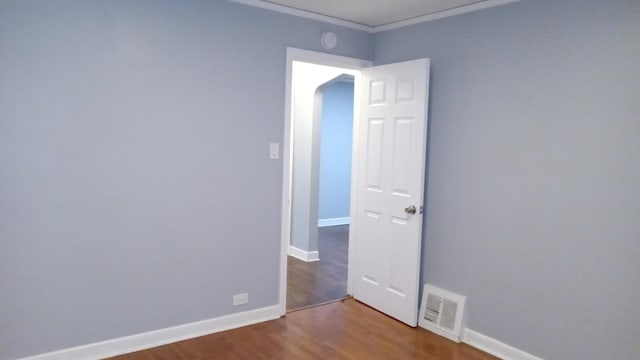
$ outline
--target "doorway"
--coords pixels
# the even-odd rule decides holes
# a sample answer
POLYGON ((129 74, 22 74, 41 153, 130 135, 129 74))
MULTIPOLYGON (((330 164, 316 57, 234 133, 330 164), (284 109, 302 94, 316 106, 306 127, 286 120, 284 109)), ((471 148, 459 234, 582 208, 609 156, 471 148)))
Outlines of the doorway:
MULTIPOLYGON (((354 79, 352 75, 342 74, 317 87, 313 95, 313 116, 310 120, 316 124, 297 124, 310 119, 299 111, 304 111, 304 107, 297 106, 293 121, 295 127, 299 129, 294 130, 293 179, 294 194, 293 205, 294 211, 299 209, 302 217, 311 217, 309 227, 305 228, 300 216, 293 215, 291 247, 287 261, 287 312, 347 298, 348 235, 349 231, 354 95, 354 79), (311 171, 310 177, 317 177, 308 181, 309 195, 297 200, 295 196, 304 196, 307 189, 305 169, 311 171), (313 130, 316 134, 300 134, 300 128, 306 131, 313 130), (306 162, 309 158, 306 151, 311 151, 311 169, 306 162), (303 167, 302 171, 296 171, 296 166, 303 167), (311 207, 317 207, 317 211, 312 211, 311 207), (308 215, 304 212, 309 209, 308 215), (295 144, 301 141, 305 143, 295 144)), ((314 80, 295 71, 310 71, 314 74, 319 70, 311 64, 307 66, 294 66, 294 84, 298 77, 306 83, 314 80)), ((311 97, 311 93, 298 92, 294 90, 294 98, 301 96, 311 97)), ((294 102, 302 102, 298 97, 294 102)))
MULTIPOLYGON (((322 260, 321 245, 318 249, 318 237, 325 237, 324 231, 318 231, 318 193, 319 152, 319 136, 315 140, 311 137, 306 140, 297 136, 299 132, 307 127, 318 126, 321 122, 294 122, 294 113, 306 113, 310 118, 321 109, 308 104, 305 111, 296 101, 300 94, 306 92, 306 98, 312 99, 323 94, 316 91, 321 85, 326 85, 332 81, 340 81, 342 75, 347 75, 352 79, 354 88, 354 102, 358 101, 358 83, 361 69, 371 66, 371 62, 357 59, 296 49, 287 48, 287 73, 286 79, 284 139, 283 148, 283 177, 281 273, 279 311, 283 316, 287 310, 287 293, 289 254, 301 250, 298 255, 317 267, 322 260), (294 82, 294 63, 304 63, 317 66, 310 73, 317 78, 294 82), (294 187, 301 182, 309 186, 294 187), (303 160, 295 167, 294 160, 303 160), (301 203, 296 200, 306 200, 301 203)), ((347 225, 340 229, 325 229, 328 236, 346 237, 349 231, 347 225)), ((347 268, 346 293, 342 292, 339 296, 350 294, 349 275, 352 271, 349 265, 344 264, 347 268)), ((353 244, 344 244, 347 249, 346 258, 351 258, 353 244)), ((310 131, 306 133, 319 135, 319 131, 310 131)), ((357 118, 357 108, 352 116, 357 118)), ((350 153, 349 160, 354 156, 350 153)), ((350 218, 349 214, 343 218, 350 218)))
MULTIPOLYGON (((293 132, 299 130, 299 124, 293 122, 293 114, 299 111, 297 99, 308 97, 297 94, 299 88, 308 90, 311 98, 315 97, 317 87, 340 74, 346 73, 354 75, 354 119, 354 126, 348 263, 347 294, 411 326, 417 326, 420 267, 423 194, 424 190, 430 59, 419 59, 371 67, 369 62, 332 55, 288 48, 286 67, 282 220, 282 231, 279 312, 286 315, 287 283, 287 260, 291 242, 298 228, 292 217, 301 217, 303 226, 298 229, 309 234, 302 239, 313 245, 314 238, 317 244, 317 206, 310 206, 310 200, 317 199, 317 178, 311 174, 315 166, 310 166, 318 157, 312 147, 318 144, 313 141, 294 141, 293 132), (294 82, 292 74, 296 62, 320 65, 312 74, 328 76, 315 84, 311 81, 294 82), (308 160, 300 166, 293 166, 294 145, 308 145, 308 160), (302 197, 293 193, 295 183, 309 184, 302 197), (301 169, 308 170, 302 178, 292 176, 301 169), (296 205, 296 201, 306 197, 307 201, 296 205)), ((306 113, 309 118, 313 118, 314 106, 309 106, 306 113)), ((315 250, 311 246, 306 253, 311 261, 315 250)))

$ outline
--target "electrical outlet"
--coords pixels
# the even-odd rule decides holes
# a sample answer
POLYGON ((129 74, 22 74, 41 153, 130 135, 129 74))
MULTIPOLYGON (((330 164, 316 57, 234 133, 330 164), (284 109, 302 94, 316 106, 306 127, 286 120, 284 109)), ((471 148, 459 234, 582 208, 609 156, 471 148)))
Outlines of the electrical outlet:
POLYGON ((233 296, 233 306, 236 306, 246 304, 249 302, 248 295, 248 293, 241 293, 233 296))

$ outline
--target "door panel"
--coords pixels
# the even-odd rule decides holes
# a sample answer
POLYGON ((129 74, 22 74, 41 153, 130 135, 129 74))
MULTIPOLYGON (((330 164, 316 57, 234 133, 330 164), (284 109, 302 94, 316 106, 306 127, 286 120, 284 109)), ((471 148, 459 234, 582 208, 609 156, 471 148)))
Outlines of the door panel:
POLYGON ((369 252, 373 255, 369 257, 363 258, 364 263, 362 265, 362 279, 374 286, 379 286, 379 282, 382 277, 381 274, 380 269, 377 265, 376 257, 381 256, 383 250, 380 243, 375 235, 380 231, 382 218, 380 213, 368 211, 364 217, 363 225, 364 229, 363 235, 371 239, 367 246, 369 252))
POLYGON ((355 257, 356 266, 353 293, 355 298, 412 326, 417 325, 422 217, 419 210, 422 206, 426 144, 426 125, 429 67, 429 59, 422 59, 370 68, 363 70, 362 93, 356 154, 357 171, 354 175, 356 203, 354 207, 352 229, 356 248, 355 257), (415 214, 409 214, 406 210, 413 206, 416 210, 415 214))
POLYGON ((373 118, 368 120, 368 127, 367 148, 368 156, 366 160, 367 188, 371 191, 381 191, 382 187, 382 168, 383 164, 382 157, 382 144, 384 136, 384 118, 373 118))

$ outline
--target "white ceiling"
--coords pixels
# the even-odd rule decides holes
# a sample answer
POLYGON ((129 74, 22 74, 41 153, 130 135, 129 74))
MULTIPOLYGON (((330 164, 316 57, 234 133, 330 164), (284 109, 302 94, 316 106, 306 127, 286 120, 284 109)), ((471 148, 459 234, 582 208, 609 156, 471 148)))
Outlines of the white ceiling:
POLYGON ((519 0, 230 0, 236 2, 305 17, 356 28, 373 32, 386 30, 416 23, 435 19, 513 2, 519 0))
POLYGON ((487 0, 266 0, 268 2, 308 11, 356 23, 373 27, 392 23, 442 11, 487 0))

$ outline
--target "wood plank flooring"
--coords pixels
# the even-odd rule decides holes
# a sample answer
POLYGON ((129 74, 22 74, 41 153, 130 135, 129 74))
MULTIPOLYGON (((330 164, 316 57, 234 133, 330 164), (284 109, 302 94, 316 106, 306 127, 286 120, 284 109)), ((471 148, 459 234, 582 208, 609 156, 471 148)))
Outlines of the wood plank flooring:
POLYGON ((287 310, 293 310, 324 303, 334 300, 344 299, 347 295, 347 277, 348 243, 349 225, 338 225, 340 226, 323 227, 319 228, 318 239, 318 248, 320 256, 320 261, 314 262, 306 262, 290 256, 288 258, 287 287, 287 310))
POLYGON ((232 359, 351 359, 355 360, 368 359, 486 360, 498 359, 465 344, 457 344, 423 329, 409 327, 352 299, 288 313, 284 318, 180 342, 113 358, 117 360, 232 359))

